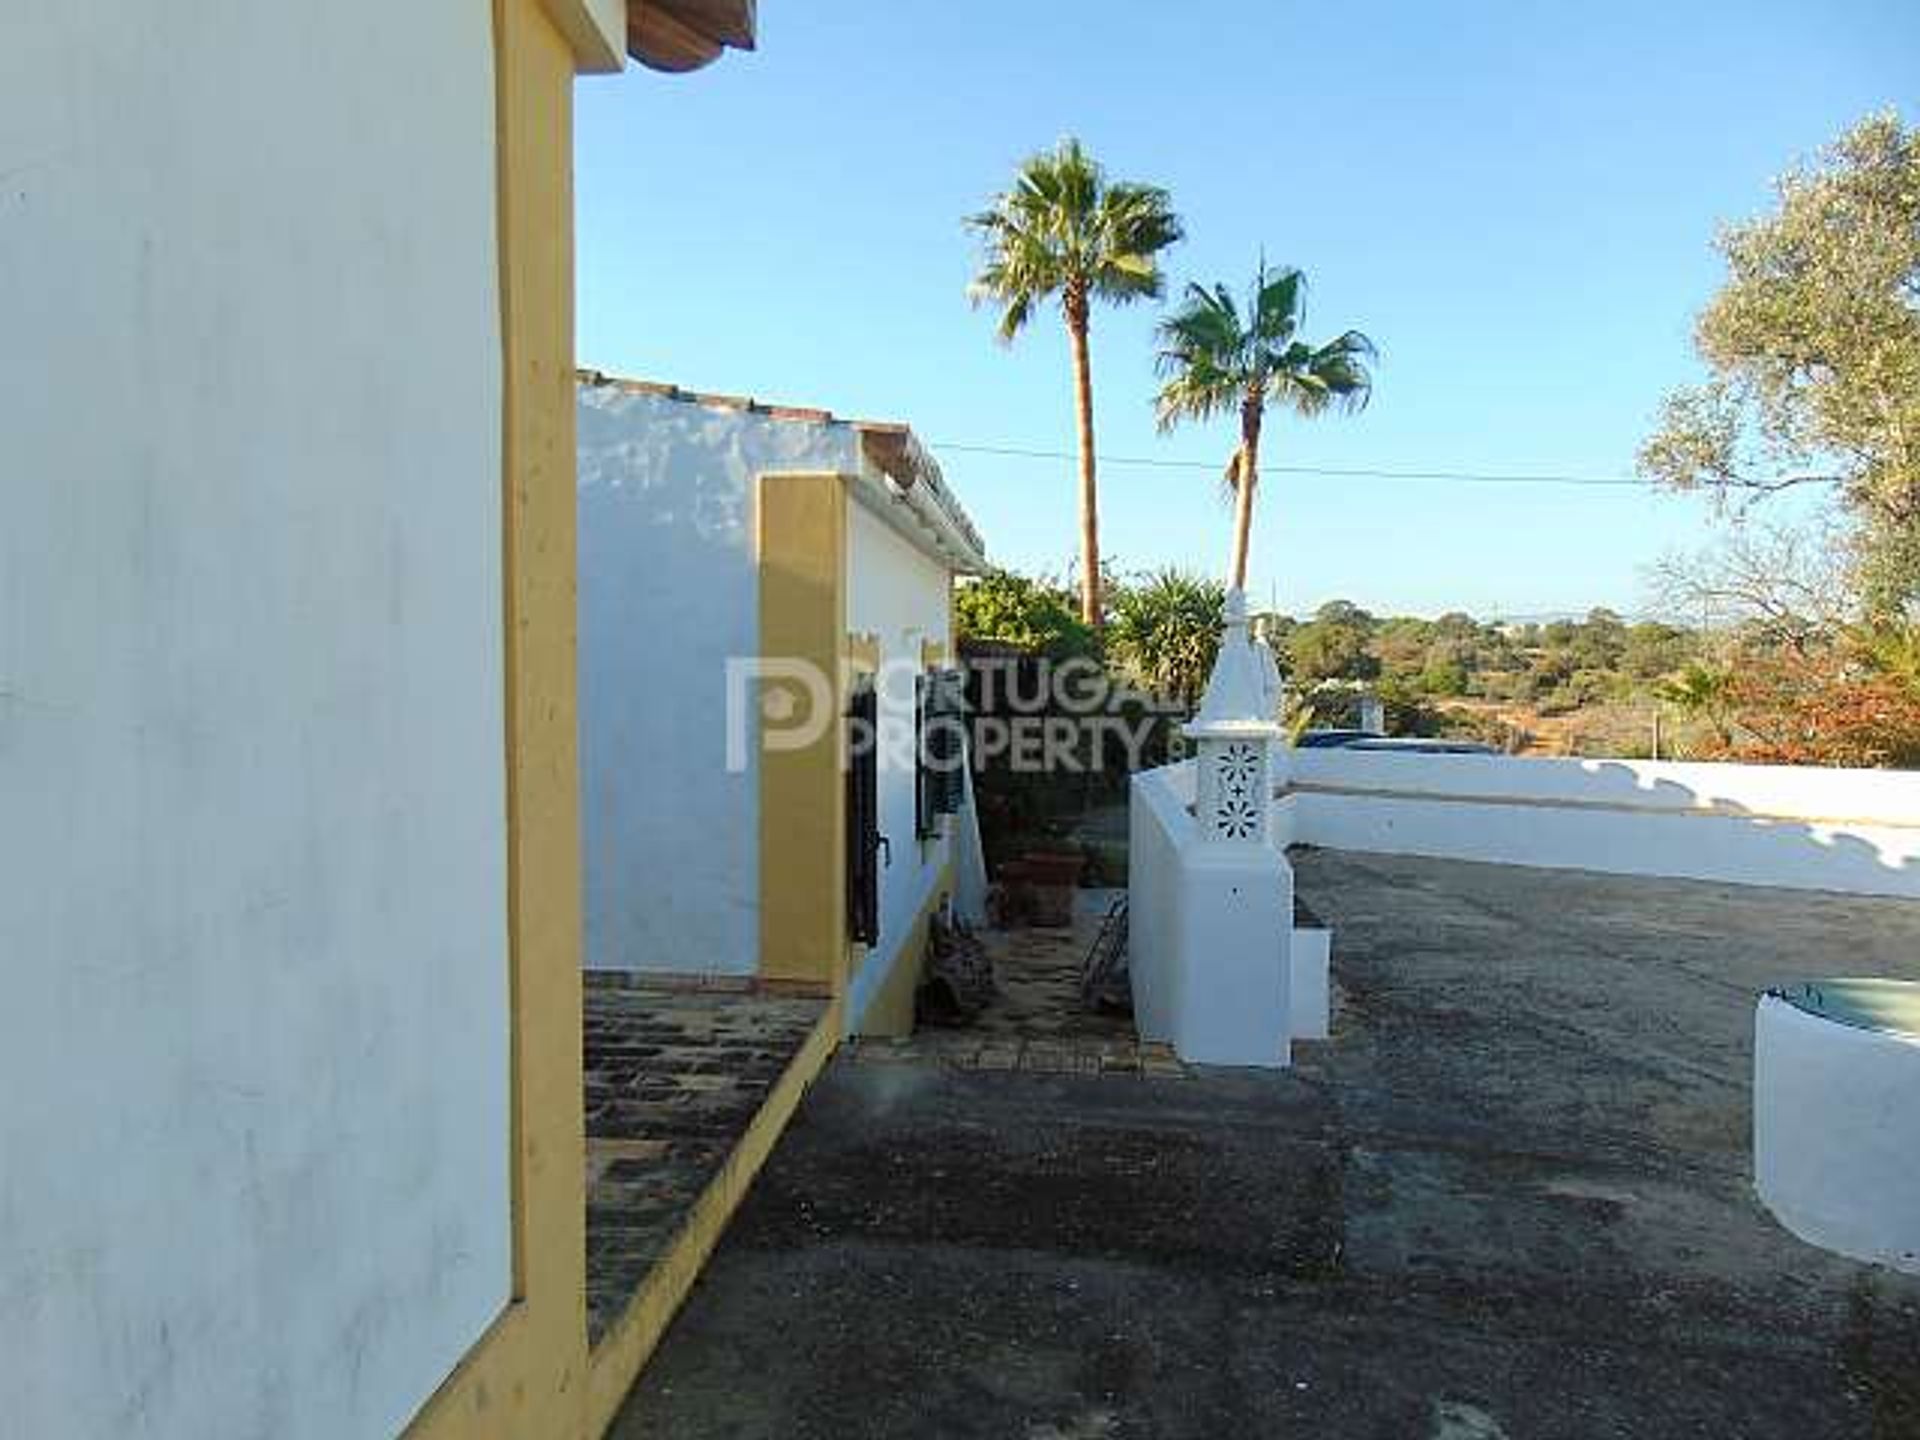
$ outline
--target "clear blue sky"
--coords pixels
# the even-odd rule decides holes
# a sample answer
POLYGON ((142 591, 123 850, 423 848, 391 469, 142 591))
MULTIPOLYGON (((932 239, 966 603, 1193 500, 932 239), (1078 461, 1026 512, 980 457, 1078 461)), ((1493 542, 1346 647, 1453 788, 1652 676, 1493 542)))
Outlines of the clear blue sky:
MULTIPOLYGON (((1260 251, 1310 273, 1309 337, 1364 328, 1384 352, 1373 404, 1362 416, 1270 425, 1267 463, 1623 476, 1666 388, 1693 376, 1690 318, 1718 282, 1714 225, 1765 207, 1769 178, 1873 108, 1920 114, 1920 4, 1886 3, 1299 5, 1263 0, 1188 5, 978 0, 962 5, 869 0, 761 0, 761 48, 686 78, 639 72, 580 84, 577 151, 580 359, 611 372, 909 422, 923 440, 1072 450, 1067 342, 1052 312, 1007 350, 963 297, 975 252, 959 221, 1005 183, 1021 156, 1075 133, 1117 174, 1169 186, 1190 237, 1168 257, 1172 279, 1244 281, 1260 251)), ((1383 611, 1506 613, 1645 607, 1644 567, 1665 550, 1699 544, 1709 532, 1700 502, 1631 490, 1429 484, 1287 476, 1263 486, 1250 583, 1256 600, 1299 612, 1339 595, 1383 611)), ((1106 466, 1100 475, 1104 548, 1120 566, 1224 569, 1230 525, 1211 472, 1106 466)), ((940 452, 944 469, 1002 564, 1062 572, 1077 544, 1071 464, 940 452)), ((1158 437, 1151 416, 1153 305, 1095 314, 1094 375, 1100 451, 1224 463, 1231 423, 1158 437)))

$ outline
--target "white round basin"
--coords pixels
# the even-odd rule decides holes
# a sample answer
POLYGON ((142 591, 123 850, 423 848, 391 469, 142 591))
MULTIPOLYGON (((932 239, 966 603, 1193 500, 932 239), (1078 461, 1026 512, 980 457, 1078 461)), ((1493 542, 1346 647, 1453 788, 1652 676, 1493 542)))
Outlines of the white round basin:
POLYGON ((1760 1198, 1779 1221, 1803 1240, 1850 1257, 1920 1274, 1920 984, 1887 980, 1826 980, 1788 987, 1761 997, 1756 1013, 1754 1094, 1755 1181, 1760 1198))

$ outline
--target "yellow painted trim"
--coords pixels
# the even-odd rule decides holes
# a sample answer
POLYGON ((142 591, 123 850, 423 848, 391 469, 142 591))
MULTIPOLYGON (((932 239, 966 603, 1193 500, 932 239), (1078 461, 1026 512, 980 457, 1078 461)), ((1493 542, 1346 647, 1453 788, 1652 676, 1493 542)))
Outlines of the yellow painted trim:
POLYGON ((544 7, 555 28, 566 38, 573 52, 575 66, 581 72, 615 72, 623 68, 626 58, 626 4, 621 0, 543 0, 544 7))
POLYGON ((586 1382, 579 806, 575 703, 575 533, 571 147, 574 52, 539 0, 494 0, 496 129, 503 367, 503 561, 508 852, 507 863, 511 1048, 513 1300, 425 1405, 405 1433, 413 1440, 573 1440, 584 1435, 586 1382))
POLYGON ((807 1090, 836 1051, 843 1026, 842 1002, 835 998, 778 1081, 719 1171, 696 1201, 683 1226, 646 1277, 630 1305, 592 1353, 588 1381, 588 1435, 601 1436, 614 1419, 632 1385, 662 1337, 807 1090))
POLYGON ((880 669, 882 661, 882 649, 880 637, 874 633, 856 632, 848 635, 843 654, 852 673, 849 679, 864 675, 872 675, 880 669))
POLYGON ((762 695, 776 686, 793 700, 792 727, 803 726, 817 703, 832 706, 828 721, 809 745, 792 749, 763 749, 759 755, 760 977, 769 980, 814 983, 840 993, 846 981, 844 727, 838 720, 845 706, 840 664, 845 636, 848 476, 829 473, 762 474, 756 486, 756 549, 759 571, 760 658, 776 664, 793 663, 824 679, 824 693, 790 681, 763 680, 762 695))
POLYGON ((916 917, 891 973, 869 1003, 859 1025, 860 1035, 895 1037, 911 1034, 914 1027, 915 999, 923 971, 928 931, 931 920, 943 901, 954 890, 951 859, 942 864, 934 886, 916 917))

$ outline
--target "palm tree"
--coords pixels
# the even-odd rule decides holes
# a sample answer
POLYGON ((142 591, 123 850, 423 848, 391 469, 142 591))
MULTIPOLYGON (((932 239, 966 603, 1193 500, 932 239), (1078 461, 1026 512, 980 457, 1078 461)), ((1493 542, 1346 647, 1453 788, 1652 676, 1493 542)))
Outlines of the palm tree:
POLYGON ((1162 432, 1187 419, 1203 420, 1238 407, 1241 426, 1240 445, 1227 471, 1237 507, 1229 587, 1244 589, 1263 416, 1268 405, 1285 407, 1310 418, 1332 407, 1350 411, 1365 407, 1371 392, 1370 364, 1377 361, 1376 347, 1362 332, 1350 330, 1316 347, 1295 338, 1304 318, 1305 276, 1293 267, 1269 273, 1263 258, 1251 290, 1244 320, 1226 286, 1188 285, 1182 306, 1160 326, 1160 372, 1167 377, 1156 402, 1162 432))
POLYGON ((1101 581, 1088 332, 1092 303, 1097 300, 1120 304, 1161 295, 1164 282, 1157 255, 1184 234, 1164 188, 1110 180, 1077 140, 1068 137, 1052 151, 1033 155, 1020 167, 1012 187, 966 222, 981 237, 984 260, 968 291, 975 306, 990 301, 1002 307, 998 335, 1007 344, 1025 327, 1039 305, 1057 294, 1071 344, 1078 424, 1081 541, 1080 614, 1089 626, 1101 624, 1101 581))

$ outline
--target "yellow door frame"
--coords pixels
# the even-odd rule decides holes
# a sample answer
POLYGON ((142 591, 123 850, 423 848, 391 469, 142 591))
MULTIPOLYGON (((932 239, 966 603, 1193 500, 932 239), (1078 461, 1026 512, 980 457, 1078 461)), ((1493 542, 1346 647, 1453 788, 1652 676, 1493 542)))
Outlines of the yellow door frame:
POLYGON ((578 51, 561 16, 579 0, 493 0, 499 269, 503 364, 503 588, 511 1078, 512 1270, 511 1301, 422 1408, 406 1432, 411 1440, 576 1440, 586 1434, 586 1391, 580 837, 575 692, 575 449, 573 299, 572 90, 576 70, 605 60, 578 51))
POLYGON ((759 751, 760 954, 758 976, 766 981, 818 986, 824 994, 842 995, 847 980, 849 947, 845 910, 845 749, 843 653, 846 645, 848 515, 850 475, 829 472, 763 473, 755 481, 755 547, 758 567, 760 659, 770 668, 759 689, 762 705, 783 696, 789 711, 780 729, 787 735, 811 734, 806 744, 786 745, 771 731, 759 751))

